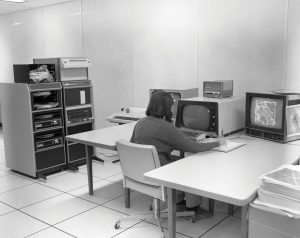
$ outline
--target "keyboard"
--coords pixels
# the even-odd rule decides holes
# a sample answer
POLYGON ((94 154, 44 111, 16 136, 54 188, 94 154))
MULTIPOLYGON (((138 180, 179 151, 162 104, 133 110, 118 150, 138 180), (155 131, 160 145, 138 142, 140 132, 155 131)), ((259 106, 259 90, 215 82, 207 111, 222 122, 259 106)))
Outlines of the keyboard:
POLYGON ((123 116, 114 116, 113 118, 117 119, 126 120, 138 121, 140 118, 131 117, 123 116))
POLYGON ((226 143, 217 147, 213 148, 213 150, 223 152, 228 152, 236 149, 242 146, 246 145, 246 143, 244 142, 235 141, 231 140, 228 140, 225 142, 226 143))

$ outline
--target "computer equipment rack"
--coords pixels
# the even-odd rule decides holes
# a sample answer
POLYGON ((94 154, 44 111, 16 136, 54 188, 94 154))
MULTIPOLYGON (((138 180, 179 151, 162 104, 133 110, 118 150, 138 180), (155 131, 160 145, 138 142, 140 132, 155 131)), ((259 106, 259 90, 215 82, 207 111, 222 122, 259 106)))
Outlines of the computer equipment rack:
POLYGON ((33 177, 46 178, 45 175, 54 171, 61 170, 66 166, 64 139, 64 124, 62 96, 62 87, 60 83, 29 84, 23 83, 5 83, 1 85, 2 108, 3 114, 2 120, 3 122, 3 130, 5 151, 6 165, 8 168, 33 177))
MULTIPOLYGON (((39 64, 55 64, 55 74, 57 81, 61 82, 62 87, 64 118, 64 126, 65 136, 82 132, 89 131, 94 129, 94 115, 93 108, 92 85, 88 75, 88 69, 90 65, 90 61, 85 57, 64 57, 60 58, 49 58, 33 59, 34 63, 39 64)), ((85 146, 82 144, 73 142, 65 141, 66 151, 66 157, 67 165, 70 169, 77 170, 77 166, 86 163, 86 155, 85 146)), ((93 155, 93 159, 101 162, 105 162, 103 160, 93 155)), ((91 154, 95 154, 93 150, 91 154)))

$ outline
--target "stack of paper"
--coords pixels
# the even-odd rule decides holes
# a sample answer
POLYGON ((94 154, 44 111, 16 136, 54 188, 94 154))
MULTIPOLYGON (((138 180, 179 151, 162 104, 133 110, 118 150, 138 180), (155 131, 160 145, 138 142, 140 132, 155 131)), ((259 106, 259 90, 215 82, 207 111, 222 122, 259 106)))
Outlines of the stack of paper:
POLYGON ((279 168, 264 175, 259 178, 263 181, 262 182, 258 191, 258 198, 253 202, 256 204, 267 206, 283 210, 291 213, 296 215, 300 215, 300 165, 284 165, 279 168))

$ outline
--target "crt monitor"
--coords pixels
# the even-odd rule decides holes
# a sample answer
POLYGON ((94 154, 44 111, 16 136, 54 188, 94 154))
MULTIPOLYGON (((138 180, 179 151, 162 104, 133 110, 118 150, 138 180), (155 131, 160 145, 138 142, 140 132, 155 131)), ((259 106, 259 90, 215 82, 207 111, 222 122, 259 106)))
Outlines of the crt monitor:
POLYGON ((290 141, 295 140, 300 138, 300 95, 289 95, 258 93, 246 93, 246 133, 250 135, 267 139, 277 141, 284 143, 290 141))
POLYGON ((283 119, 282 114, 283 116, 283 101, 285 100, 280 99, 272 98, 252 97, 250 107, 250 112, 249 114, 250 118, 250 122, 252 125, 276 129, 281 129, 283 125, 282 126, 283 119))
POLYGON ((204 133, 209 137, 213 137, 220 136, 223 132, 223 135, 227 135, 231 133, 235 132, 244 128, 244 114, 245 102, 244 98, 240 97, 233 97, 220 99, 214 98, 197 97, 195 98, 183 99, 179 101, 177 109, 176 123, 175 124, 177 127, 185 131, 192 131, 204 133))
POLYGON ((208 131, 211 126, 210 120, 210 109, 209 105, 205 104, 200 105, 190 104, 191 105, 187 105, 182 108, 182 125, 193 130, 204 131, 208 131), (198 119, 201 118, 200 120, 198 119))

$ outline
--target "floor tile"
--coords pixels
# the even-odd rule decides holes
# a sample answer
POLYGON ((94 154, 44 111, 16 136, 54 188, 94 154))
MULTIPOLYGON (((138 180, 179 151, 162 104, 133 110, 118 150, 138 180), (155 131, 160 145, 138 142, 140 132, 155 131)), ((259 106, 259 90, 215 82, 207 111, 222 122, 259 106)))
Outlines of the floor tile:
POLYGON ((13 190, 0 194, 0 201, 1 201, 13 207, 18 209, 38 202, 58 195, 62 193, 57 190, 48 187, 35 183, 30 185, 29 185, 13 190))
POLYGON ((35 183, 26 179, 24 179, 12 174, 8 174, 10 175, 0 177, 0 193, 2 193, 11 190, 28 185, 33 183, 35 183))
POLYGON ((52 225, 62 221, 97 206, 96 204, 83 200, 67 194, 63 194, 57 196, 35 204, 22 209, 22 211, 47 223, 52 225))
POLYGON ((70 173, 70 172, 73 173, 73 171, 68 170, 64 170, 59 172, 58 172, 47 175, 46 178, 49 179, 59 176, 70 173))
POLYGON ((62 238, 70 238, 74 237, 64 232, 52 227, 46 229, 29 236, 27 237, 30 238, 62 238))
POLYGON ((35 177, 29 176, 12 170, 11 169, 10 173, 16 175, 14 176, 18 176, 19 177, 33 182, 36 183, 40 180, 35 177))
POLYGON ((122 185, 117 183, 110 182, 105 180, 101 180, 94 183, 94 193, 91 197, 88 192, 88 186, 83 186, 83 187, 67 192, 75 196, 94 202, 98 204, 102 204, 118 197, 123 195, 124 193, 124 189, 122 185))
POLYGON ((137 221, 127 221, 123 223, 121 227, 117 230, 115 230, 114 225, 116 221, 121 214, 117 212, 107 208, 101 207, 103 206, 99 206, 95 208, 72 218, 65 221, 54 226, 69 233, 79 238, 100 238, 98 237, 108 238, 113 236, 125 230, 137 223, 137 221))
POLYGON ((124 174, 120 173, 106 178, 105 178, 106 180, 118 183, 123 184, 123 175, 124 174))
POLYGON ((229 216, 229 217, 219 224, 213 229, 208 232, 203 236, 200 238, 240 238, 241 236, 241 219, 235 217, 229 216))
POLYGON ((130 208, 125 208, 125 203, 124 196, 119 197, 109 202, 102 205, 129 215, 152 213, 149 209, 151 204, 152 204, 152 199, 151 197, 141 193, 137 192, 131 192, 130 199, 130 208))
MULTIPOLYGON (((158 226, 150 223, 144 222, 140 222, 131 228, 115 236, 114 238, 140 238, 142 233, 142 237, 145 238, 160 238, 162 237, 162 233, 158 226)), ((188 236, 185 236, 181 234, 177 233, 176 236, 176 238, 188 238, 188 236)), ((167 229, 164 229, 164 233, 165 237, 168 237, 169 233, 167 229)))
MULTIPOLYGON (((47 181, 39 181, 39 183, 41 183, 45 184, 45 185, 65 192, 84 186, 88 184, 88 178, 86 174, 84 174, 77 172, 67 172, 69 171, 62 173, 57 175, 53 177, 47 178, 47 181)), ((99 180, 99 178, 94 177, 92 182, 95 182, 99 180)))
POLYGON ((0 170, 0 177, 5 176, 9 174, 11 173, 8 171, 6 171, 0 170))
MULTIPOLYGON (((193 237, 198 237, 203 234, 209 230, 221 221, 226 217, 226 215, 221 213, 216 213, 212 214, 208 212, 207 212, 202 215, 198 216, 197 217, 197 221, 193 224, 190 219, 186 217, 178 217, 176 220, 176 231, 182 234, 193 237)), ((161 218, 162 226, 165 228, 169 227, 168 226, 168 219, 166 218, 161 218)), ((152 218, 152 220, 147 220, 147 221, 155 224, 155 222, 152 218)))
POLYGON ((36 232, 46 228, 49 226, 29 216, 18 211, 15 211, 2 216, 0 216, 0 237, 7 238, 12 238, 25 237, 36 232))
POLYGON ((0 203, 0 217, 2 215, 10 212, 15 211, 15 209, 1 202, 0 203))
POLYGON ((235 216, 241 218, 241 209, 242 211, 241 207, 239 207, 235 210, 234 215, 235 216))
MULTIPOLYGON (((95 162, 93 164, 93 176, 95 176, 103 179, 117 174, 121 173, 121 168, 119 164, 118 163, 116 164, 108 162, 107 162, 103 164, 95 162)), ((87 174, 87 171, 86 166, 82 166, 81 168, 80 166, 79 172, 86 174, 87 174)))

